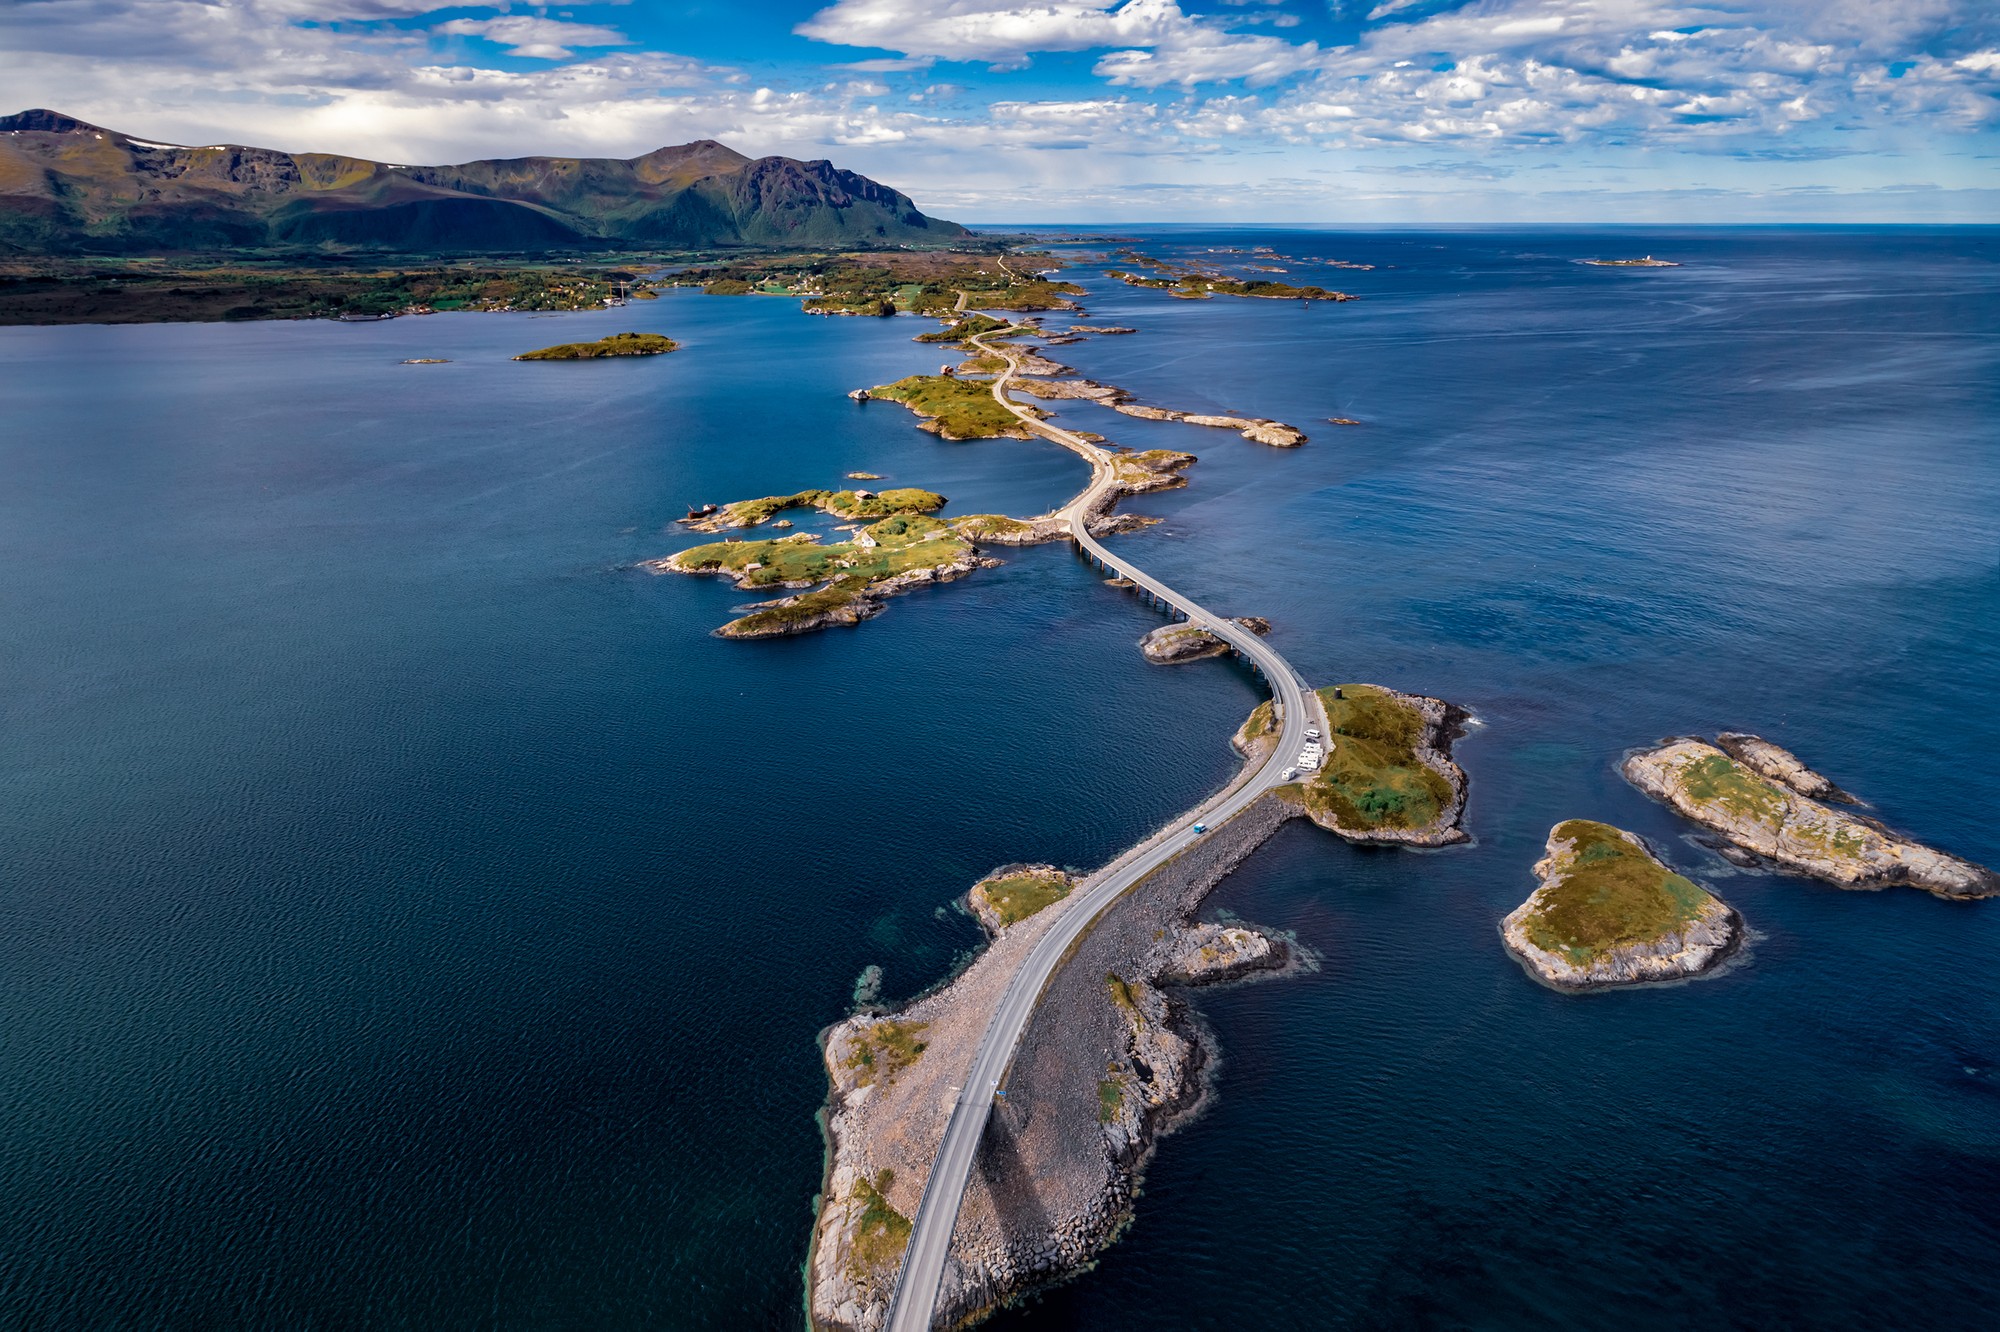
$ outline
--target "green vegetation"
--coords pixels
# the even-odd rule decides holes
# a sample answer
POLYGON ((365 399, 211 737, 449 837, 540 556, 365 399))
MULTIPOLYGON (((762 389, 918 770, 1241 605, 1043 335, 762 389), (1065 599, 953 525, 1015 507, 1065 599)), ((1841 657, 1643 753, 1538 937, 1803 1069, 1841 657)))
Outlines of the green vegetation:
POLYGON ((975 311, 947 327, 919 335, 913 340, 926 343, 945 343, 956 342, 1007 327, 1008 323, 975 311))
POLYGON ((1034 915, 1043 909, 1069 895, 1072 887, 1066 877, 1061 875, 1036 873, 1015 875, 986 881, 978 885, 980 893, 1004 928, 1034 915))
POLYGON ((797 508, 816 508, 843 518, 878 518, 897 514, 933 512, 948 502, 944 496, 921 489, 905 487, 865 494, 861 491, 813 489, 782 496, 769 496, 727 504, 706 526, 716 528, 737 528, 758 526, 787 510, 797 508))
POLYGON ((948 250, 771 256, 685 270, 673 281, 708 288, 721 283, 742 283, 746 289, 781 292, 805 298, 804 309, 817 312, 873 315, 901 313, 952 317, 960 291, 966 292, 969 307, 1021 310, 1065 309, 1068 297, 1081 292, 1071 284, 1016 277, 997 261, 997 244, 963 236, 948 250))
POLYGON ((846 1067, 857 1071, 856 1087, 865 1087, 879 1082, 885 1085, 892 1081, 897 1073, 914 1064, 927 1048, 926 1043, 917 1039, 927 1028, 928 1023, 885 1020, 871 1024, 846 1060, 846 1067))
POLYGON ((883 1269, 900 1261, 907 1247, 912 1227, 910 1220, 888 1204, 886 1194, 894 1180, 894 1172, 885 1168, 872 1180, 861 1178, 854 1185, 854 1198, 862 1204, 852 1244, 852 1274, 858 1276, 867 1271, 883 1269))
POLYGON ((871 608, 863 604, 865 594, 872 580, 859 577, 842 577, 819 589, 788 597, 774 605, 757 610, 725 624, 719 632, 726 637, 755 638, 798 632, 828 623, 823 617, 848 612, 847 623, 861 620, 871 608))
POLYGON ((1775 828, 1784 825, 1788 798, 1774 785, 1720 753, 1700 758, 1680 770, 1679 778, 1683 789, 1689 797, 1699 803, 1717 805, 1733 814, 1754 819, 1775 828))
POLYGON ((518 361, 574 360, 629 356, 650 356, 675 351, 678 345, 671 339, 659 334, 628 332, 608 336, 594 342, 560 344, 522 354, 511 359, 518 361))
POLYGON ((1816 819, 1789 819, 1793 807, 1788 793, 1723 754, 1705 755, 1679 769, 1678 780, 1684 793, 1696 803, 1717 807, 1737 817, 1753 819, 1798 840, 1812 844, 1822 855, 1857 858, 1866 846, 1866 836, 1859 825, 1836 813, 1823 825, 1816 819))
POLYGON ((1348 294, 1315 286, 1300 286, 1267 280, 1242 280, 1226 278, 1214 272, 1182 268, 1129 251, 1123 251, 1124 255, 1134 262, 1159 271, 1168 276, 1149 276, 1122 270, 1109 270, 1105 275, 1135 287, 1171 290, 1175 296, 1192 299, 1207 299, 1212 293, 1253 298, 1343 301, 1354 299, 1348 294))
MULTIPOLYGON (((927 425, 945 438, 954 440, 1022 436, 1025 428, 1017 417, 993 398, 991 385, 983 381, 968 381, 941 375, 912 375, 891 384, 869 389, 871 396, 901 403, 932 423, 927 425)), ((1041 416, 1034 408, 1028 411, 1041 416)))
POLYGON ((731 540, 693 547, 673 557, 672 566, 681 572, 726 572, 737 575, 740 585, 750 588, 809 584, 828 579, 875 581, 915 569, 953 562, 968 550, 966 542, 945 522, 920 515, 896 514, 861 529, 873 544, 852 541, 824 545, 811 535, 801 534, 760 541, 731 540))
POLYGON ((118 323, 372 317, 440 311, 570 311, 599 308, 622 290, 635 297, 647 295, 631 271, 571 266, 548 267, 440 266, 398 272, 324 264, 310 268, 237 264, 226 266, 109 260, 71 266, 45 263, 0 274, 0 324, 118 323))
POLYGON ((749 294, 754 290, 750 282, 739 279, 723 278, 706 283, 701 288, 704 294, 731 296, 749 294))
POLYGON ((1115 973, 1106 973, 1106 984, 1112 1000, 1137 1026, 1145 1026, 1144 1015, 1140 1007, 1129 983, 1115 973))
POLYGON ((1378 686, 1351 684, 1340 687, 1344 697, 1336 698, 1333 687, 1318 690, 1332 732, 1330 750, 1321 769, 1301 782, 1309 811, 1330 816, 1342 827, 1356 832, 1374 829, 1421 829, 1435 822, 1450 804, 1453 792, 1445 777, 1418 759, 1416 752, 1425 725, 1419 713, 1378 686))
POLYGON ((1255 707, 1243 726, 1243 736, 1246 741, 1253 742, 1276 733, 1277 729, 1273 706, 1270 701, 1266 700, 1255 707))
POLYGON ((1586 965, 1615 949, 1654 942, 1694 921, 1714 899, 1693 882, 1667 869, 1617 829, 1595 821, 1569 820, 1555 828, 1551 842, 1570 842, 1570 849, 1558 852, 1537 907, 1520 922, 1524 933, 1535 946, 1563 956, 1574 965, 1586 965))
POLYGON ((1114 1075, 1113 1077, 1100 1081, 1098 1087, 1100 1100, 1098 1116, 1100 1124, 1110 1124, 1116 1121, 1122 1108, 1123 1100, 1124 1079, 1122 1075, 1114 1075))
POLYGON ((1010 536, 1027 536, 1035 530, 1034 524, 1007 516, 991 514, 971 515, 953 520, 952 525, 961 535, 975 542, 982 538, 992 539, 1010 536))
POLYGON ((1182 278, 1179 285, 1187 290, 1256 298, 1343 301, 1353 299, 1350 295, 1316 286, 1300 286, 1264 280, 1245 281, 1195 276, 1182 278))

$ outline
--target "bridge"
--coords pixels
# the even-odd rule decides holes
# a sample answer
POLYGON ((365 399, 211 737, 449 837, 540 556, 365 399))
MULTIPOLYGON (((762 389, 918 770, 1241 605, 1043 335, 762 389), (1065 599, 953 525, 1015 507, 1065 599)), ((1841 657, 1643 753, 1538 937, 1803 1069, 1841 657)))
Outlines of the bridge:
POLYGON ((993 382, 993 397, 1033 431, 1083 456, 1093 468, 1091 484, 1060 511, 1077 546, 1113 575, 1127 579, 1150 598, 1224 641, 1259 673, 1269 686, 1280 731, 1277 745, 1262 764, 1245 770, 1220 792, 1126 852, 1080 885, 1056 922, 1027 955, 997 1006, 957 1099, 922 1194, 886 1326, 888 1332, 929 1332, 963 1197, 993 1105, 1042 992, 1075 944, 1116 900, 1198 838, 1195 824, 1215 831, 1279 784, 1302 744, 1306 727, 1320 712, 1307 686, 1286 660, 1258 636, 1229 619, 1211 614, 1195 601, 1106 549, 1087 529, 1092 515, 1116 491, 1112 455, 1073 433, 1051 426, 1012 401, 1005 390, 1019 369, 1015 351, 974 337, 970 343, 1007 361, 1007 370, 993 382))

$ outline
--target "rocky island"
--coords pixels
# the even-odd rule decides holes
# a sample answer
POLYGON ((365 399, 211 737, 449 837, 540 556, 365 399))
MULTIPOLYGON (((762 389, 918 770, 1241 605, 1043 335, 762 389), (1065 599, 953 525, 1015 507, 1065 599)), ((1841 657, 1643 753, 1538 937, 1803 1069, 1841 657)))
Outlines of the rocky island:
MULTIPOLYGON (((884 491, 815 489, 697 508, 678 521, 692 530, 712 534, 765 525, 788 528, 785 512, 809 508, 854 521, 849 540, 829 543, 808 532, 755 541, 732 536, 638 564, 646 572, 724 576, 747 590, 793 590, 791 594, 742 608, 749 612, 715 630, 723 638, 766 638, 858 624, 882 612, 884 600, 919 587, 951 581, 1000 562, 980 552, 981 544, 1023 546, 1067 538, 1069 521, 1057 513, 1022 519, 996 514, 975 514, 947 520, 928 517, 946 504, 944 495, 908 486, 884 491)), ((1094 533, 1131 530, 1157 520, 1111 512, 1122 497, 1186 484, 1180 473, 1197 459, 1192 455, 1163 449, 1111 455, 1113 486, 1082 516, 1094 533)))
POLYGON ((1542 885, 1501 922, 1504 944, 1536 975, 1552 986, 1572 990, 1668 980, 1702 974, 1738 948, 1744 927, 1736 912, 1704 889, 1660 863, 1637 836, 1603 823, 1580 819, 1561 822, 1549 833, 1546 856, 1533 867, 1542 885))
MULTIPOLYGON (((1377 685, 1349 684, 1318 689, 1316 698, 1325 715, 1326 752, 1319 770, 1304 773, 1294 788, 1304 811, 1315 823, 1352 842, 1436 847, 1470 840, 1460 826, 1466 799, 1466 776, 1449 751, 1470 718, 1465 711, 1439 699, 1403 693, 1377 685)), ((1261 741, 1268 744, 1275 731, 1268 702, 1255 709, 1235 738, 1238 749, 1248 753, 1261 741)))
POLYGON ((1621 771, 1635 786, 1749 854, 1845 889, 1916 886, 1944 899, 1968 899, 2000 895, 2000 876, 1987 868, 1913 842, 1873 820, 1831 809, 1804 792, 1825 782, 1788 753, 1744 734, 1728 733, 1740 752, 1756 755, 1769 772, 1759 772, 1717 746, 1693 737, 1672 738, 1656 748, 1635 752, 1624 761, 1621 771), (1797 773, 1771 751, 1797 765, 1797 773))
MULTIPOLYGON (((1187 623, 1174 623, 1151 631, 1140 641, 1141 650, 1147 660, 1155 664, 1176 664, 1223 655, 1230 651, 1229 645, 1208 630, 1187 623)), ((1270 623, 1260 617, 1232 617, 1236 623, 1262 636, 1270 632, 1270 623)))
POLYGON ((653 356, 675 351, 679 345, 671 339, 659 334, 628 332, 608 336, 597 341, 560 344, 521 354, 511 358, 516 361, 560 361, 635 356, 653 356))
POLYGON ((1653 268, 1676 267, 1681 266, 1677 262, 1658 259, 1648 255, 1635 259, 1587 259, 1582 261, 1585 265, 1605 267, 1636 267, 1653 268))

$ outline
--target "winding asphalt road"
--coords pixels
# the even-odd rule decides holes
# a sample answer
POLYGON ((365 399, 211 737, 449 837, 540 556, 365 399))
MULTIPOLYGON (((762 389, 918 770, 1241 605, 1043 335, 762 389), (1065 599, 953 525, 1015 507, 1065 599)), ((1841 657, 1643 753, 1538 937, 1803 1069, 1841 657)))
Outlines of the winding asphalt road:
POLYGON ((963 1194, 997 1095, 1041 994, 1073 946, 1120 896, 1201 836, 1192 830, 1198 822, 1213 832, 1276 785, 1302 745, 1309 716, 1318 719, 1316 700, 1291 665, 1255 634, 1228 619, 1211 614, 1189 598, 1107 550, 1087 530, 1089 509, 1116 484, 1109 454, 1076 435, 1044 423, 1008 398, 1005 387, 1018 371, 1013 348, 994 347, 975 336, 971 344, 1007 360, 1008 369, 993 382, 993 397, 1035 432, 1087 458, 1094 469, 1091 484, 1060 511, 1077 543, 1117 573, 1185 614, 1189 623, 1222 638, 1257 667, 1271 688, 1281 726, 1279 742, 1260 766, 1245 769, 1229 786, 1094 874, 1074 893, 1048 932, 1034 945, 1005 992, 991 1020, 954 1108, 925 1186, 887 1322, 888 1332, 929 1332, 963 1194))

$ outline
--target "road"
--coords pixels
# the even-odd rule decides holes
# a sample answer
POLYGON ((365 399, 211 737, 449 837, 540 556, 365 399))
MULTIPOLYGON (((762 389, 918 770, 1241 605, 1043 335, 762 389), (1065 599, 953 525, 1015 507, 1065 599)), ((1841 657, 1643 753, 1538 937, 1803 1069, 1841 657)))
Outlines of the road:
POLYGON ((1086 880, 1020 966, 994 1014, 954 1107, 922 1196, 887 1323, 887 1332, 929 1332, 963 1194, 998 1092, 1043 990, 1075 943, 1120 896, 1199 837, 1191 829, 1198 822, 1213 832, 1275 786, 1302 746, 1309 717, 1318 720, 1317 702, 1288 662, 1255 634, 1228 619, 1211 614, 1188 597, 1107 550, 1087 530, 1087 511, 1115 484, 1109 454, 1076 435, 1044 423, 1011 400, 1005 390, 1018 369, 1013 349, 993 346, 976 337, 971 344, 1006 359, 1009 368, 993 382, 993 396, 1035 432, 1084 456, 1094 468, 1090 485, 1061 510, 1076 541, 1115 572, 1186 614, 1188 622, 1222 638, 1257 667, 1271 688, 1281 727, 1279 742, 1262 765, 1242 771, 1232 783, 1086 880))

